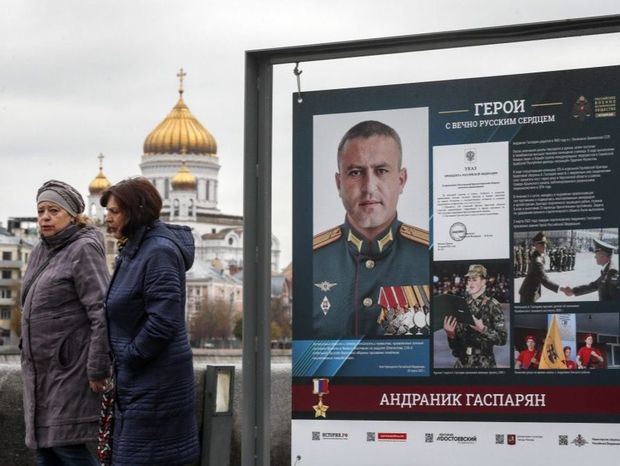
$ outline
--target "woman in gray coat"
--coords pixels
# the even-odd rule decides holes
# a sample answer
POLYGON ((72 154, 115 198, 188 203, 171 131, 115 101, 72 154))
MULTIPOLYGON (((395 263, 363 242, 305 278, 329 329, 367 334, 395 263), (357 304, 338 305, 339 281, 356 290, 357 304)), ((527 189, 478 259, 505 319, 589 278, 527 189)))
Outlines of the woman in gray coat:
POLYGON ((94 227, 87 225, 82 197, 73 187, 61 182, 52 180, 45 183, 37 192, 37 210, 41 241, 33 250, 23 282, 22 297, 22 362, 26 435, 26 446, 36 450, 37 466, 60 465, 98 465, 95 459, 84 444, 96 440, 100 405, 98 393, 104 389, 110 369, 110 361, 105 314, 103 304, 109 277, 105 261, 103 235, 94 227))

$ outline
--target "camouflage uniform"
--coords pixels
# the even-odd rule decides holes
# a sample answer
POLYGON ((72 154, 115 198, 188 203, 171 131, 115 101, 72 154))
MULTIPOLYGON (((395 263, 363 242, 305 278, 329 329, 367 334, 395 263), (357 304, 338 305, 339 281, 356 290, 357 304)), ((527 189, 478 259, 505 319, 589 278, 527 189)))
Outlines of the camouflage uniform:
POLYGON ((504 314, 498 301, 484 293, 477 298, 467 297, 468 310, 477 318, 481 319, 485 327, 483 333, 473 329, 468 325, 463 323, 457 323, 455 331, 454 338, 448 338, 448 342, 453 355, 457 358, 454 368, 496 368, 496 363, 493 350, 493 345, 502 346, 506 344, 507 336, 504 320, 504 314))

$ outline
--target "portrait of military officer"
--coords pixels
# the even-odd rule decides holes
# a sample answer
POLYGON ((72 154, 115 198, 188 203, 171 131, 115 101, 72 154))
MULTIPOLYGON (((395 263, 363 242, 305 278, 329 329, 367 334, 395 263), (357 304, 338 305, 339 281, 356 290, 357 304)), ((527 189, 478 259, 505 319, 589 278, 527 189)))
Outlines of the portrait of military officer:
POLYGON ((532 242, 535 249, 532 251, 527 273, 519 290, 520 300, 520 304, 533 304, 541 298, 542 286, 556 293, 559 291, 564 291, 564 288, 550 280, 546 273, 546 250, 547 240, 545 234, 541 231, 533 237, 532 242))
POLYGON ((457 321, 456 317, 449 315, 444 317, 443 328, 446 334, 452 354, 455 358, 454 368, 493 368, 497 367, 494 351, 494 346, 505 346, 507 339, 507 332, 505 324, 504 314, 498 301, 486 294, 487 277, 487 268, 480 264, 471 264, 466 275, 467 308, 472 317, 473 324, 457 321))
POLYGON ((568 296, 579 296, 590 293, 598 292, 599 301, 607 301, 620 298, 620 283, 618 270, 611 267, 611 259, 614 252, 614 247, 607 243, 594 238, 594 257, 597 265, 602 267, 600 275, 591 282, 587 284, 574 287, 565 287, 564 293, 568 296))
POLYGON ((334 152, 337 169, 335 176, 335 187, 346 212, 344 223, 316 235, 313 240, 313 302, 312 317, 314 338, 351 338, 382 335, 385 330, 380 324, 379 292, 382 287, 428 284, 429 271, 428 231, 403 223, 398 219, 397 210, 399 198, 407 184, 408 173, 402 159, 402 140, 393 128, 379 121, 369 120, 356 124, 345 133, 334 152))

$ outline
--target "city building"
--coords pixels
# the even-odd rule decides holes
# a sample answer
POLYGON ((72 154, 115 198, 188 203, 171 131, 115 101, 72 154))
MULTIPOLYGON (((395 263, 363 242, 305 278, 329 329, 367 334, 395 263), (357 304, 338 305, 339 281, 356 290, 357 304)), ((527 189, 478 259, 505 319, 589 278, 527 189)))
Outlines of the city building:
POLYGON ((29 236, 27 221, 10 218, 9 225, 13 228, 17 227, 19 236, 4 228, 0 227, 0 345, 17 345, 19 340, 21 317, 19 312, 22 280, 33 244, 24 238, 29 236))

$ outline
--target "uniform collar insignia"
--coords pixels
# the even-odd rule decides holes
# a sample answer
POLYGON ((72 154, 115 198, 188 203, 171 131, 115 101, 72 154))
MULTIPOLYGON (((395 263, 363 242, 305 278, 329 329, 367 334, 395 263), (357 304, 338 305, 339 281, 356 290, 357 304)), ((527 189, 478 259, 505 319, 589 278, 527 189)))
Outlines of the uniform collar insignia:
POLYGON ((346 239, 350 246, 350 252, 376 258, 381 257, 387 254, 396 240, 395 233, 401 224, 396 217, 393 222, 377 235, 375 239, 371 241, 366 240, 363 235, 356 231, 350 223, 345 218, 344 230, 347 234, 346 239))
POLYGON ((377 240, 378 248, 379 248, 379 252, 382 252, 385 247, 386 246, 391 242, 393 241, 393 236, 391 228, 390 228, 388 232, 381 239, 377 240))
POLYGON ((350 229, 347 237, 347 241, 353 244, 360 253, 364 241, 354 235, 352 230, 350 229))

